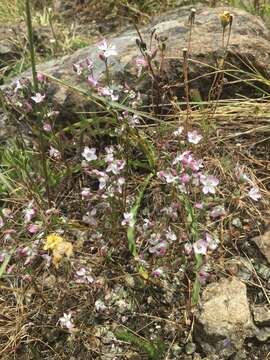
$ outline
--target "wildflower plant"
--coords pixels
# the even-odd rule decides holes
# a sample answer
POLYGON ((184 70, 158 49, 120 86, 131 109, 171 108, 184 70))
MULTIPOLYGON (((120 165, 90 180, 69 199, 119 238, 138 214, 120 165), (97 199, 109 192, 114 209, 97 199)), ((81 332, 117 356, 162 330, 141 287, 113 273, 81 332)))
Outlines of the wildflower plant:
MULTIPOLYGON (((18 126, 17 140, 10 149, 5 149, 1 155, 1 181, 5 196, 0 211, 0 225, 3 248, 0 252, 0 277, 4 279, 17 276, 23 284, 32 284, 36 287, 35 273, 44 275, 44 288, 49 287, 49 274, 61 279, 64 288, 72 293, 71 302, 84 291, 93 298, 91 312, 112 316, 110 302, 124 313, 116 321, 127 320, 132 308, 126 299, 117 299, 110 289, 110 282, 121 282, 124 274, 130 273, 132 280, 128 281, 133 292, 137 291, 132 278, 139 275, 140 289, 149 286, 145 293, 154 285, 166 288, 172 279, 192 289, 192 293, 185 301, 192 305, 198 304, 201 288, 211 281, 213 271, 212 261, 222 255, 224 244, 229 247, 234 228, 239 234, 244 231, 239 216, 251 219, 251 208, 255 212, 264 207, 264 190, 248 168, 234 165, 226 173, 218 160, 220 150, 199 121, 193 121, 191 107, 187 112, 188 120, 164 105, 165 101, 173 101, 166 85, 165 60, 168 40, 160 37, 153 29, 147 45, 137 28, 138 57, 133 61, 138 82, 149 78, 151 85, 148 112, 142 110, 146 93, 139 91, 133 83, 117 83, 112 75, 110 58, 117 56, 117 47, 105 39, 97 44, 98 60, 91 54, 72 66, 80 81, 85 81, 102 114, 85 114, 77 123, 66 126, 57 121, 59 114, 51 102, 49 93, 50 79, 42 74, 35 74, 35 87, 26 79, 19 80, 3 95, 10 122, 18 126), (100 76, 96 76, 96 61, 102 61, 105 70, 100 76), (122 265, 124 270, 119 277, 114 275, 122 265), (170 120, 162 120, 169 113, 170 120)), ((59 327, 75 334, 76 313, 62 308, 56 314, 59 327)), ((190 15, 188 53, 192 53, 191 38, 195 15, 193 10, 190 15)), ((224 31, 232 24, 231 15, 222 14, 221 25, 224 31)), ((158 349, 152 343, 141 345, 154 358, 158 349)), ((117 337, 140 346, 139 340, 119 333, 117 337)), ((77 303, 84 302, 84 292, 77 303)), ((151 304, 152 299, 149 295, 145 302, 151 304)), ((54 317, 50 315, 50 323, 54 317)))

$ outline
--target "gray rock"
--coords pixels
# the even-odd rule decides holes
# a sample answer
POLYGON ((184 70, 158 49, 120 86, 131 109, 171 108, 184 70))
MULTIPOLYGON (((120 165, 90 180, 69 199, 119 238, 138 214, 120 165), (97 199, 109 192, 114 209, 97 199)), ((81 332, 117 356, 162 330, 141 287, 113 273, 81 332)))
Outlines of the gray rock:
MULTIPOLYGON (((219 15, 225 8, 209 8, 198 4, 191 44, 190 79, 194 79, 203 75, 203 79, 192 81, 191 86, 205 98, 208 94, 213 78, 205 74, 209 72, 209 65, 216 66, 221 54, 222 32, 219 15)), ((246 64, 252 62, 252 67, 269 74, 270 66, 270 46, 268 29, 260 19, 242 10, 229 8, 234 15, 231 39, 228 51, 228 61, 235 66, 245 70, 246 64)), ((182 7, 166 13, 154 19, 152 24, 141 29, 142 36, 146 43, 149 43, 151 31, 155 28, 158 35, 164 37, 168 37, 165 65, 166 75, 172 85, 171 90, 175 89, 175 94, 181 97, 184 93, 183 89, 182 68, 183 48, 187 47, 187 40, 189 32, 188 19, 191 7, 182 7)), ((53 60, 38 66, 38 70, 54 77, 70 85, 89 90, 88 84, 73 72, 72 64, 82 61, 89 55, 96 61, 95 74, 97 78, 104 70, 104 64, 98 58, 98 51, 96 46, 90 46, 57 60, 53 60)), ((128 80, 129 82, 136 78, 134 62, 135 57, 140 54, 135 42, 138 36, 134 30, 128 30, 110 40, 116 47, 119 55, 112 59, 110 64, 112 68, 113 78, 117 81, 128 80)), ((52 88, 52 92, 59 103, 72 109, 74 104, 78 103, 74 98, 70 89, 56 85, 52 88)), ((244 92, 243 84, 238 82, 233 85, 225 84, 224 94, 228 97, 234 97, 236 93, 244 92)), ((149 86, 149 81, 145 81, 141 86, 149 86)), ((20 76, 31 76, 29 71, 20 76)))
POLYGON ((188 343, 187 345, 186 343, 185 350, 185 351, 187 355, 191 355, 191 354, 195 353, 196 349, 196 344, 194 343, 188 343))
POLYGON ((258 247, 262 254, 264 255, 270 265, 270 225, 268 225, 268 229, 262 234, 259 236, 255 237, 252 239, 258 247))
POLYGON ((256 336, 257 340, 259 340, 261 342, 265 342, 269 340, 270 338, 270 327, 265 327, 263 328, 256 328, 254 334, 256 336))
POLYGON ((257 306, 253 308, 253 316, 255 324, 260 327, 269 326, 270 326, 270 309, 264 306, 257 306))
POLYGON ((246 294, 246 285, 236 278, 224 279, 217 283, 211 284, 204 290, 202 297, 200 309, 197 310, 194 331, 195 340, 200 344, 206 354, 209 355, 218 353, 221 358, 227 358, 241 349, 246 338, 252 335, 254 327, 246 294))

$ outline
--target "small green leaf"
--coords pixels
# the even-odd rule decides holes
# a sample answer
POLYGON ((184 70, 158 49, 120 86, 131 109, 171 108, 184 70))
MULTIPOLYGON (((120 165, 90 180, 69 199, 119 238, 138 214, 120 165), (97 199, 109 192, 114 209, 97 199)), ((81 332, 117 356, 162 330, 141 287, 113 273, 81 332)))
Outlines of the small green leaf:
POLYGON ((138 270, 139 274, 144 280, 148 280, 149 279, 149 275, 148 273, 143 266, 140 266, 138 270))

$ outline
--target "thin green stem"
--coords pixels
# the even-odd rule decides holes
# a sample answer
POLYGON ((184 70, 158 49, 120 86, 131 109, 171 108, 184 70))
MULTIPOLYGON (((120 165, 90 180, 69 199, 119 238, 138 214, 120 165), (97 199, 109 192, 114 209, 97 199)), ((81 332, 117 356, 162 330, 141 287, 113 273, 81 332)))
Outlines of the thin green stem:
POLYGON ((35 92, 38 92, 38 84, 36 68, 35 57, 35 53, 33 35, 32 20, 31 16, 30 1, 28 0, 26 0, 26 17, 28 33, 29 48, 30 52, 31 62, 32 75, 33 79, 33 83, 35 92))
MULTIPOLYGON (((38 84, 36 68, 35 55, 34 41, 33 36, 32 19, 31 14, 30 1, 26 0, 25 6, 26 12, 26 18, 28 33, 29 48, 31 61, 31 65, 34 91, 37 93, 38 91, 38 84)), ((46 159, 45 143, 43 134, 42 123, 40 119, 38 128, 39 134, 39 141, 41 156, 41 160, 44 174, 45 182, 46 193, 49 207, 51 207, 50 193, 48 177, 48 173, 46 159)))

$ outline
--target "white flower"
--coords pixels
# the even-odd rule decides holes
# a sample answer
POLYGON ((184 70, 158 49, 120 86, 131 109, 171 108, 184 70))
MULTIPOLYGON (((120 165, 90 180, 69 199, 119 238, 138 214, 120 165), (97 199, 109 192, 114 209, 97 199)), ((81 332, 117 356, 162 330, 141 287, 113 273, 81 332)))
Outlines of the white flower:
POLYGON ((94 207, 91 211, 86 213, 87 214, 83 216, 82 221, 87 224, 91 226, 97 226, 98 223, 97 222, 95 218, 96 212, 97 214, 97 209, 95 208, 94 207))
POLYGON ((202 190, 204 194, 209 194, 207 193, 214 194, 215 194, 216 191, 215 188, 219 183, 219 180, 213 176, 211 175, 208 176, 202 175, 201 174, 200 179, 201 183, 203 184, 203 188, 202 190))
POLYGON ((259 189, 257 187, 253 186, 250 190, 248 194, 248 195, 252 200, 257 201, 260 199, 261 199, 261 195, 259 189))
POLYGON ((206 240, 201 239, 201 240, 196 241, 193 245, 193 249, 195 254, 199 254, 204 255, 207 253, 207 245, 208 245, 206 240))
POLYGON ((176 130, 173 132, 173 136, 177 137, 181 135, 184 129, 184 127, 180 126, 182 127, 180 127, 176 130))
POLYGON ((210 250, 212 250, 212 251, 217 249, 219 243, 219 239, 215 237, 213 237, 208 233, 206 233, 205 239, 210 250))
POLYGON ((107 162, 111 163, 114 159, 114 150, 113 146, 109 146, 105 148, 106 154, 105 158, 104 159, 105 162, 107 162))
POLYGON ((98 170, 94 170, 93 169, 92 174, 97 176, 99 181, 99 190, 101 190, 105 188, 108 180, 109 180, 109 176, 104 172, 98 170))
POLYGON ((118 175, 125 166, 126 165, 126 161, 124 160, 114 160, 114 161, 110 163, 106 170, 106 172, 111 172, 115 175, 118 175))
POLYGON ((86 146, 83 151, 82 156, 89 162, 95 160, 97 160, 96 149, 94 148, 90 148, 86 146))
POLYGON ((26 211, 25 212, 24 219, 26 223, 30 222, 31 220, 34 216, 36 212, 37 211, 33 208, 28 208, 24 210, 26 211))
POLYGON ((202 137, 202 135, 201 135, 195 130, 192 132, 188 132, 188 142, 193 144, 197 144, 201 141, 202 137))
POLYGON ((50 157, 58 160, 61 159, 61 153, 55 148, 51 146, 49 150, 49 155, 50 157))
POLYGON ((15 82, 16 86, 14 89, 14 92, 17 93, 18 91, 19 90, 23 88, 23 87, 20 81, 18 80, 15 82))
POLYGON ((98 90, 99 95, 106 96, 110 96, 112 101, 117 101, 119 97, 117 94, 114 94, 114 90, 109 88, 110 87, 99 87, 98 90))
POLYGON ((107 307, 104 302, 100 299, 98 299, 97 301, 96 299, 95 305, 95 309, 98 311, 104 311, 108 308, 107 307))
POLYGON ((125 183, 125 178, 121 177, 119 179, 118 177, 117 184, 117 188, 119 193, 122 193, 122 188, 125 183))
POLYGON ((166 183, 172 183, 176 181, 177 180, 177 176, 175 176, 170 172, 163 171, 159 171, 157 174, 159 178, 164 179, 165 179, 166 183))
POLYGON ((92 195, 90 188, 84 187, 86 188, 82 188, 81 195, 83 199, 91 197, 89 196, 92 195))
POLYGON ((33 95, 31 98, 35 103, 39 103, 43 102, 45 98, 45 94, 43 95, 39 93, 36 93, 34 97, 33 95))
POLYGON ((103 55, 107 58, 111 56, 117 55, 116 46, 111 44, 108 44, 106 40, 105 39, 102 41, 97 45, 98 49, 103 51, 103 55))
POLYGON ((127 212, 123 214, 124 218, 121 223, 122 226, 128 225, 130 226, 134 226, 134 221, 133 214, 131 212, 127 212))
POLYGON ((70 330, 74 328, 74 325, 71 318, 71 313, 67 314, 65 313, 62 315, 64 316, 59 319, 59 320, 61 327, 65 327, 70 330))
POLYGON ((177 237, 175 233, 170 229, 166 232, 166 233, 165 235, 167 240, 170 241, 176 241, 177 239, 177 237))

